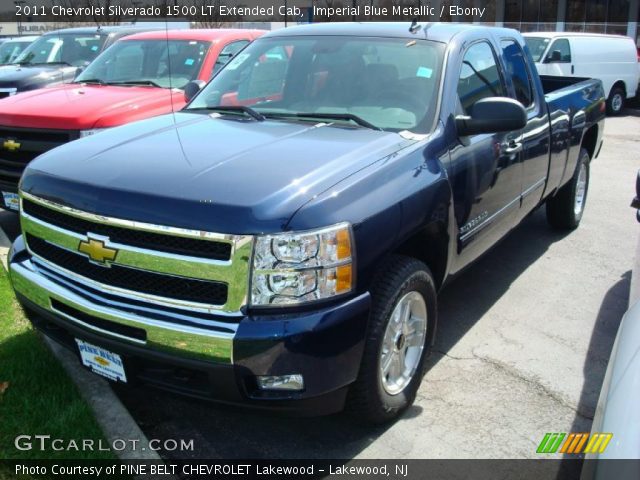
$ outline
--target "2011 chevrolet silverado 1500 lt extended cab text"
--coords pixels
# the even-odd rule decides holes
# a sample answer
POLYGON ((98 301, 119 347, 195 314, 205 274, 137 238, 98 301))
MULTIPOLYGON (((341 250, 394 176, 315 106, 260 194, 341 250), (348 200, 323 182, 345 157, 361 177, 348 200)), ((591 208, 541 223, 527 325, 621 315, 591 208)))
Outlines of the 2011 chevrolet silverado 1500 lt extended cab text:
POLYGON ((0 189, 4 202, 0 204, 14 210, 18 209, 17 184, 27 163, 38 155, 69 141, 115 126, 175 111, 185 105, 185 94, 189 87, 196 90, 199 82, 206 83, 231 57, 264 32, 256 30, 219 29, 215 30, 185 30, 161 30, 130 35, 120 40, 98 57, 71 83, 16 95, 0 102, 0 189))
POLYGON ((584 80, 557 90, 550 79, 547 96, 522 38, 515 30, 443 24, 414 25, 404 24, 325 24, 282 29, 259 38, 228 63, 181 112, 115 128, 52 150, 29 164, 21 181, 21 234, 10 253, 10 274, 16 294, 37 329, 76 351, 84 365, 117 381, 142 381, 191 395, 262 408, 324 414, 348 405, 355 415, 372 422, 389 421, 414 401, 436 329, 436 293, 448 279, 488 249, 544 201, 550 224, 573 229, 580 222, 587 194, 590 161, 600 150, 606 101, 600 81, 584 80))

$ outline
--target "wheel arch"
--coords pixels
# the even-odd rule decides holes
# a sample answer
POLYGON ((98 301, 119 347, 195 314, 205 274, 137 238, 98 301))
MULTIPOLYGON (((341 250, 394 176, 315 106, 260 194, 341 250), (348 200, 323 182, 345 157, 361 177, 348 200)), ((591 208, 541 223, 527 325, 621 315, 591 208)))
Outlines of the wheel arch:
POLYGON ((581 144, 581 148, 585 148, 589 153, 589 157, 592 161, 596 152, 599 129, 598 124, 594 124, 584 133, 581 144))

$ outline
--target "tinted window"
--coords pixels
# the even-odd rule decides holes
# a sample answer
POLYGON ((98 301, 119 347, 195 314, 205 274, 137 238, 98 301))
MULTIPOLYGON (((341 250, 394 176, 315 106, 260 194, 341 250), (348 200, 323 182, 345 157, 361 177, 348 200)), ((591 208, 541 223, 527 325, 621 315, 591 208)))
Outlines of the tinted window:
POLYGON ((552 55, 554 51, 559 51, 561 60, 559 60, 563 63, 571 63, 571 54, 569 41, 566 39, 559 39, 554 41, 547 55, 549 57, 552 55))
POLYGON ((465 113, 469 113, 470 107, 479 100, 484 98, 498 96, 505 96, 505 92, 492 48, 488 43, 482 42, 470 47, 464 55, 460 76, 458 83, 458 94, 463 109, 465 113))
POLYGON ((503 50, 504 57, 508 71, 512 79, 514 86, 517 100, 521 102, 525 108, 533 103, 533 95, 531 83, 523 52, 520 46, 515 41, 503 41, 501 45, 503 50))
POLYGON ((250 42, 246 40, 241 40, 230 43, 224 47, 218 56, 215 63, 213 68, 212 75, 214 75, 234 56, 243 48, 250 42))

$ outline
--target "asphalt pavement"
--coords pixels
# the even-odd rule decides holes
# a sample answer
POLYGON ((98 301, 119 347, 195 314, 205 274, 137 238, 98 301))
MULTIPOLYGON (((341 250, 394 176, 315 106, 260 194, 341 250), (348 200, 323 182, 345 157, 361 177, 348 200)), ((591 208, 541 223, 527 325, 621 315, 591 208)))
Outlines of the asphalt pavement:
MULTIPOLYGON (((141 387, 117 387, 116 393, 149 438, 192 440, 194 452, 160 452, 167 458, 533 458, 537 447, 546 432, 589 432, 607 362, 619 323, 627 307, 631 274, 640 226, 629 204, 634 192, 636 171, 640 166, 640 112, 628 111, 626 116, 607 119, 604 148, 592 165, 587 207, 580 228, 568 234, 556 233, 547 226, 543 209, 539 210, 441 293, 437 342, 415 405, 398 421, 385 427, 370 429, 356 426, 345 413, 321 418, 289 418, 211 404, 141 387)), ((0 225, 11 239, 18 232, 14 214, 0 211, 0 225)))

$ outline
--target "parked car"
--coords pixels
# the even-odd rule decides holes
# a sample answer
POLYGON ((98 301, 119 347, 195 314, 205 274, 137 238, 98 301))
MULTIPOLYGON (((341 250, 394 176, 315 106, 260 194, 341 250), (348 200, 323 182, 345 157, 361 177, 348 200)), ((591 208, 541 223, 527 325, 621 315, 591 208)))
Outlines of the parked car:
POLYGON ((12 65, 7 65, 0 67, 0 99, 14 95, 19 92, 32 90, 55 84, 68 83, 100 53, 110 46, 117 40, 127 35, 144 31, 143 27, 80 27, 54 31, 43 35, 33 42, 14 60, 12 65))
POLYGON ((192 89, 198 90, 198 82, 204 83, 234 54, 264 32, 257 30, 243 30, 222 29, 218 30, 178 30, 147 32, 126 36, 98 57, 71 83, 20 94, 0 102, 0 142, 10 141, 7 147, 0 143, 0 185, 5 207, 17 210, 19 202, 17 193, 18 181, 27 163, 41 153, 74 139, 93 134, 105 129, 177 110, 185 105, 185 87, 194 82, 192 89))
POLYGON ((147 383, 194 396, 270 410, 320 414, 340 410, 346 403, 354 415, 371 423, 392 420, 415 400, 437 327, 437 290, 492 246, 544 201, 551 226, 572 230, 581 222, 588 191, 590 164, 601 148, 606 102, 601 81, 564 79, 563 89, 539 77, 521 35, 515 30, 471 25, 387 23, 375 24, 328 23, 287 28, 265 34, 236 55, 182 111, 122 126, 62 146, 40 156, 27 167, 20 185, 21 229, 9 255, 11 280, 18 298, 36 328, 76 352, 85 366, 115 381, 147 383))
POLYGON ((26 48, 34 41, 40 37, 36 36, 19 36, 21 37, 8 38, 0 44, 0 65, 5 65, 13 63, 22 52, 26 48))
POLYGON ((523 34, 540 74, 567 77, 588 77, 602 80, 607 101, 608 114, 618 115, 623 109, 625 100, 636 96, 640 76, 635 43, 630 37, 614 35, 591 34, 563 32, 537 32, 523 34))
MULTIPOLYGON (((630 307, 621 320, 609 360, 592 425, 592 434, 601 433, 613 433, 611 439, 600 452, 588 454, 581 475, 581 480, 603 480, 611 478, 637 478, 638 472, 638 462, 612 462, 613 459, 640 459, 640 411, 637 407, 640 400, 640 283, 640 257, 636 256, 636 263, 633 268, 629 300, 630 307)), ((631 205, 636 211, 636 218, 640 223, 640 171, 636 178, 636 194, 631 205)), ((640 242, 636 253, 640 255, 640 242)))

